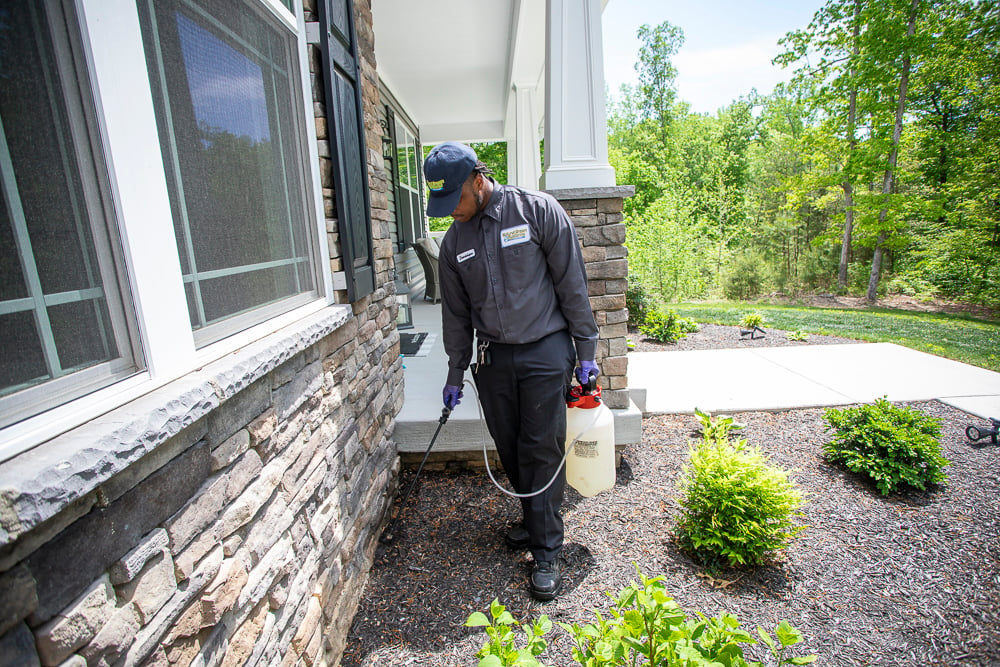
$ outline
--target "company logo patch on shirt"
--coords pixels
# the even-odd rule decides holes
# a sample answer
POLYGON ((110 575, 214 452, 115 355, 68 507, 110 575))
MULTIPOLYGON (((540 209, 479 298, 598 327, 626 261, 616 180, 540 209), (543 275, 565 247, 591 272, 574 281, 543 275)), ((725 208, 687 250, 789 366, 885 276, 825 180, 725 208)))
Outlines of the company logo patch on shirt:
POLYGON ((458 254, 456 258, 459 263, 465 262, 465 261, 473 258, 476 253, 474 248, 458 254))
POLYGON ((429 181, 427 182, 428 188, 433 191, 437 191, 443 189, 444 184, 444 180, 429 181))
POLYGON ((530 228, 528 224, 525 224, 501 230, 501 247, 507 247, 527 242, 531 240, 530 232, 530 228))

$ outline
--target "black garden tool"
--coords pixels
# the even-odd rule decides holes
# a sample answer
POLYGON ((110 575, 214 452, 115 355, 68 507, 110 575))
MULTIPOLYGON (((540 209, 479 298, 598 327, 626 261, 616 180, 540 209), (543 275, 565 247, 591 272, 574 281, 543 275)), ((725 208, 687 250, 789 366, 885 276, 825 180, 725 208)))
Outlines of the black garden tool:
POLYGON ((431 439, 423 458, 411 483, 399 506, 398 510, 395 517, 391 521, 379 540, 382 546, 379 550, 384 552, 384 548, 391 546, 395 538, 395 529, 398 522, 402 515, 407 502, 413 491, 419 479, 424 466, 443 426, 447 421, 452 411, 450 407, 444 407, 438 421, 438 425, 431 439))
POLYGON ((990 436, 992 445, 998 444, 998 433, 1000 433, 1000 420, 993 418, 989 418, 992 428, 986 429, 971 425, 967 426, 966 431, 967 438, 974 443, 990 436))

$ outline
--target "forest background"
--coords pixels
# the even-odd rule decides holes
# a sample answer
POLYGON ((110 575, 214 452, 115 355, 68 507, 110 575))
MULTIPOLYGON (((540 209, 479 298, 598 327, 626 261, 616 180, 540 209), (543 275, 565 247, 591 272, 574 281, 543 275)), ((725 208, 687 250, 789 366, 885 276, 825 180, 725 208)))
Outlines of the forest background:
MULTIPOLYGON (((870 303, 887 293, 943 298, 1000 309, 1000 4, 990 1, 960 0, 829 0, 808 25, 784 36, 776 63, 793 70, 794 76, 767 96, 751 92, 713 114, 693 113, 676 92, 673 58, 684 43, 683 30, 667 22, 639 27, 638 82, 608 96, 609 159, 621 184, 635 185, 636 193, 625 202, 630 292, 663 304, 705 298, 750 299, 771 294, 831 293, 864 296, 870 303)), ((475 144, 477 152, 505 183, 506 144, 475 144)))

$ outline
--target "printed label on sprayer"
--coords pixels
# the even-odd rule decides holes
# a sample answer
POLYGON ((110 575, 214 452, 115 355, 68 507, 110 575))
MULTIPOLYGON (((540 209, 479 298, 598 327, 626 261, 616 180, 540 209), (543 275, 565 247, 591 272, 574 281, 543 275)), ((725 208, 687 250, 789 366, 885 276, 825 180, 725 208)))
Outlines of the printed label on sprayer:
POLYGON ((578 440, 574 445, 574 453, 577 457, 584 458, 597 458, 599 454, 598 451, 598 441, 588 441, 578 440))

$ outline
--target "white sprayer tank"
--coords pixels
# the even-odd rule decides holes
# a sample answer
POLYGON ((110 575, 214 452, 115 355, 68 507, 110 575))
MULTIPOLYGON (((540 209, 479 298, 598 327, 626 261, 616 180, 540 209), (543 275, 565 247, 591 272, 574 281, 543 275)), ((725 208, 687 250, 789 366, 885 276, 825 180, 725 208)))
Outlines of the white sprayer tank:
POLYGON ((583 496, 589 497, 613 487, 616 479, 614 421, 611 411, 601 400, 601 388, 595 385, 594 391, 578 386, 573 387, 567 399, 567 436, 566 445, 569 449, 566 465, 567 482, 583 496))

